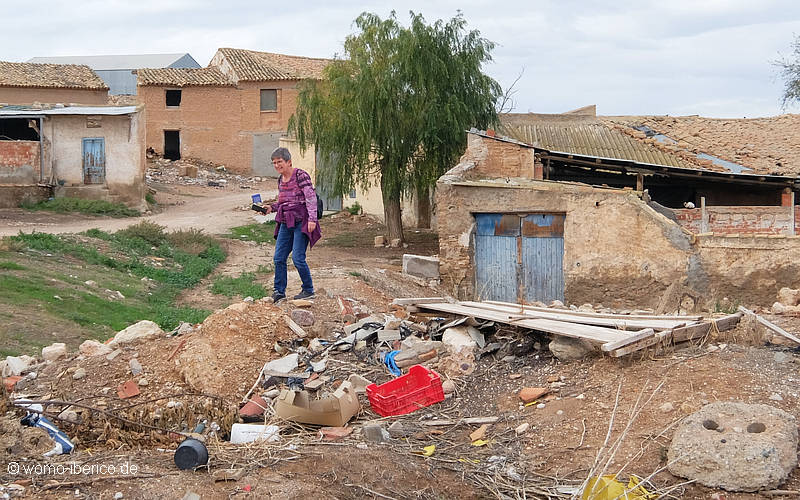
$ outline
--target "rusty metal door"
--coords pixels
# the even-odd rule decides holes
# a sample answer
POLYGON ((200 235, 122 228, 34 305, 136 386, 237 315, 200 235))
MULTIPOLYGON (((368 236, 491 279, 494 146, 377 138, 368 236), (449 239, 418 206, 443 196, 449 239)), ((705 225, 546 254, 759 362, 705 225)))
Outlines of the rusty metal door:
POLYGON ((522 287, 521 294, 526 303, 537 301, 548 303, 554 300, 564 301, 564 284, 563 265, 564 243, 563 237, 565 216, 561 214, 533 214, 525 216, 522 220, 522 243, 521 247, 522 257, 522 287))
POLYGON ((528 303, 538 300, 544 302, 564 299, 563 254, 564 250, 563 231, 565 214, 476 214, 475 265, 476 296, 477 300, 495 300, 511 302, 528 303))
POLYGON ((105 181, 105 161, 104 138, 82 138, 83 164, 83 176, 85 184, 103 184, 105 181))

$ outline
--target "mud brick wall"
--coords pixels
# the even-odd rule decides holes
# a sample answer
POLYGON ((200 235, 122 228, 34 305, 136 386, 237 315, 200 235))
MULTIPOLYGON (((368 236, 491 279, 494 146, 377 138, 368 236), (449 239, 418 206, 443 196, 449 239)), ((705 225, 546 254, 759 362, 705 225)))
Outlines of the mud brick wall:
MULTIPOLYGON (((296 81, 277 81, 273 82, 242 82, 236 87, 216 86, 182 87, 180 106, 166 107, 165 90, 178 87, 162 86, 142 86, 138 88, 139 101, 146 106, 146 145, 163 154, 165 130, 178 130, 180 134, 180 152, 182 157, 196 158, 224 165, 229 171, 246 175, 252 173, 253 149, 253 134, 286 132, 289 118, 295 112, 297 95, 296 81), (277 89, 278 111, 260 111, 260 89, 277 89)), ((269 163, 269 158, 263 158, 264 163, 269 163)))
MULTIPOLYGON (((702 227, 702 208, 674 210, 678 223, 691 232, 697 234, 708 232, 722 235, 745 234, 780 235, 787 235, 791 233, 792 215, 789 207, 765 206, 744 206, 726 207, 712 206, 706 208, 708 223, 704 231, 702 227)), ((797 216, 800 212, 800 207, 794 207, 795 213, 795 235, 799 226, 797 216)))
POLYGON ((57 88, 37 88, 15 87, 0 87, 0 102, 10 104, 24 105, 25 104, 32 104, 36 102, 53 104, 60 103, 66 104, 71 103, 89 105, 106 105, 108 98, 108 90, 57 88))
POLYGON ((37 141, 0 141, 0 184, 28 184, 37 182, 40 170, 40 143, 37 141))

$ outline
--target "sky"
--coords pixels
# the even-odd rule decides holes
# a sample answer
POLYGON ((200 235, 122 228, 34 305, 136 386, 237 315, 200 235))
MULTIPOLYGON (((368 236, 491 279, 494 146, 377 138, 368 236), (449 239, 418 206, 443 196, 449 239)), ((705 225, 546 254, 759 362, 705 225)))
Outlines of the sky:
POLYGON ((204 67, 220 46, 316 57, 341 55, 345 38, 356 30, 352 21, 365 10, 386 18, 394 9, 400 22, 407 25, 409 10, 423 15, 427 21, 448 20, 461 11, 469 27, 497 45, 484 70, 505 88, 513 85, 514 112, 560 113, 594 103, 599 115, 695 115, 724 118, 772 116, 787 112, 800 113, 800 104, 781 110, 783 83, 772 61, 791 56, 791 41, 800 34, 800 3, 795 0, 530 0, 490 2, 468 0, 369 2, 347 0, 278 2, 183 0, 90 0, 79 2, 5 0, 0 43, 0 60, 20 62, 39 56, 168 53, 189 53, 204 67))

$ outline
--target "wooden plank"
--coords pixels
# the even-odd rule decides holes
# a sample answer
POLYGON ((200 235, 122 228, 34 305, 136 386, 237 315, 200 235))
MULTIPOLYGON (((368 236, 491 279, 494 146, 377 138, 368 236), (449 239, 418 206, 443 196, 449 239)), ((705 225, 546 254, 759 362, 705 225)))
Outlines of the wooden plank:
POLYGON ((287 325, 294 333, 300 337, 307 337, 307 332, 288 316, 284 316, 284 319, 287 325))
POLYGON ((602 343, 610 342, 626 338, 636 332, 626 332, 608 328, 544 319, 525 319, 510 321, 507 314, 483 309, 455 304, 437 303, 439 304, 418 304, 420 308, 433 310, 484 319, 565 336, 579 338, 602 343))
POLYGON ((487 300, 482 303, 500 305, 513 307, 517 310, 544 312, 555 312, 555 311, 567 313, 578 316, 586 316, 610 318, 631 319, 648 319, 679 320, 685 323, 694 322, 702 320, 703 316, 694 315, 690 316, 635 314, 628 315, 620 314, 616 314, 600 313, 584 311, 574 311, 567 309, 559 309, 526 305, 522 305, 513 303, 487 300))
POLYGON ((777 325, 769 321, 757 314, 742 306, 739 306, 738 310, 746 314, 754 316, 757 320, 760 323, 772 331, 781 335, 797 343, 800 343, 800 338, 786 331, 777 325))
POLYGON ((392 302, 392 304, 399 305, 413 305, 429 303, 437 303, 448 302, 444 297, 432 297, 426 298, 422 298, 395 298, 392 302))
POLYGON ((629 319, 624 317, 616 318, 571 314, 571 311, 552 310, 548 311, 525 311, 520 315, 519 306, 503 305, 492 303, 465 301, 460 304, 472 307, 476 307, 510 314, 509 319, 535 318, 550 319, 559 321, 609 327, 624 330, 637 330, 646 329, 663 330, 672 329, 686 324, 687 320, 639 319, 629 319))
POLYGON ((668 342, 675 343, 705 337, 711 330, 715 323, 718 331, 724 331, 733 328, 738 322, 742 315, 741 313, 737 313, 714 320, 689 325, 671 330, 667 330, 659 332, 652 336, 640 339, 622 346, 607 353, 613 357, 620 357, 656 344, 663 342, 668 342))
POLYGON ((655 336, 655 331, 651 328, 647 328, 628 338, 606 343, 601 346, 601 350, 606 352, 613 351, 630 344, 655 336))
POLYGON ((500 417, 466 417, 468 418, 456 419, 442 419, 419 422, 427 426, 441 426, 461 424, 492 424, 498 422, 500 417))

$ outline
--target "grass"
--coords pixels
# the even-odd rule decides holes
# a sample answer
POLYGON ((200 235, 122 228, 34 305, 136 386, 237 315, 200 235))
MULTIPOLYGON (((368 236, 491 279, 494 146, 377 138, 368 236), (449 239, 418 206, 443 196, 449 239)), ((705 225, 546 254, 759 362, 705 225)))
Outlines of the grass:
POLYGON ((274 272, 274 265, 272 264, 262 264, 257 267, 256 273, 259 274, 270 274, 274 272))
POLYGON ((252 241, 260 243, 270 243, 274 244, 274 232, 276 224, 274 221, 261 224, 257 223, 232 228, 229 234, 223 236, 224 237, 246 241, 252 241))
POLYGON ((256 273, 242 272, 239 277, 220 277, 214 280, 211 287, 212 293, 229 297, 239 296, 243 298, 248 296, 257 299, 267 296, 267 290, 260 284, 255 282, 256 273))
POLYGON ((74 198, 57 198, 34 203, 23 203, 21 207, 28 210, 37 211, 42 210, 60 213, 70 213, 75 212, 92 215, 101 215, 120 218, 121 217, 136 217, 141 215, 138 210, 132 209, 121 203, 114 203, 103 200, 90 200, 74 198))
MULTIPOLYGON (((182 322, 201 323, 211 311, 174 306, 180 291, 194 286, 213 271, 227 257, 217 241, 196 229, 168 233, 160 226, 146 221, 115 233, 109 233, 94 229, 80 235, 54 235, 42 233, 21 234, 5 239, 6 243, 0 250, 0 270, 10 271, 0 274, 0 309, 32 311, 46 323, 73 325, 83 336, 102 340, 133 323, 145 319, 154 321, 167 331, 182 322), (124 299, 115 298, 106 289, 123 292, 124 299), (86 285, 87 278, 97 282, 96 286, 86 285)), ((0 330, 0 344, 17 354, 29 350, 41 341, 34 332, 14 341, 14 332, 0 330)), ((259 290, 255 289, 249 295, 256 297, 259 290)), ((241 283, 235 290, 245 289, 241 283)))
POLYGON ((0 261, 0 270, 23 270, 27 268, 23 266, 14 262, 8 261, 0 261))
POLYGON ((152 193, 148 192, 145 195, 145 200, 148 204, 152 205, 156 205, 157 203, 155 197, 152 193))

